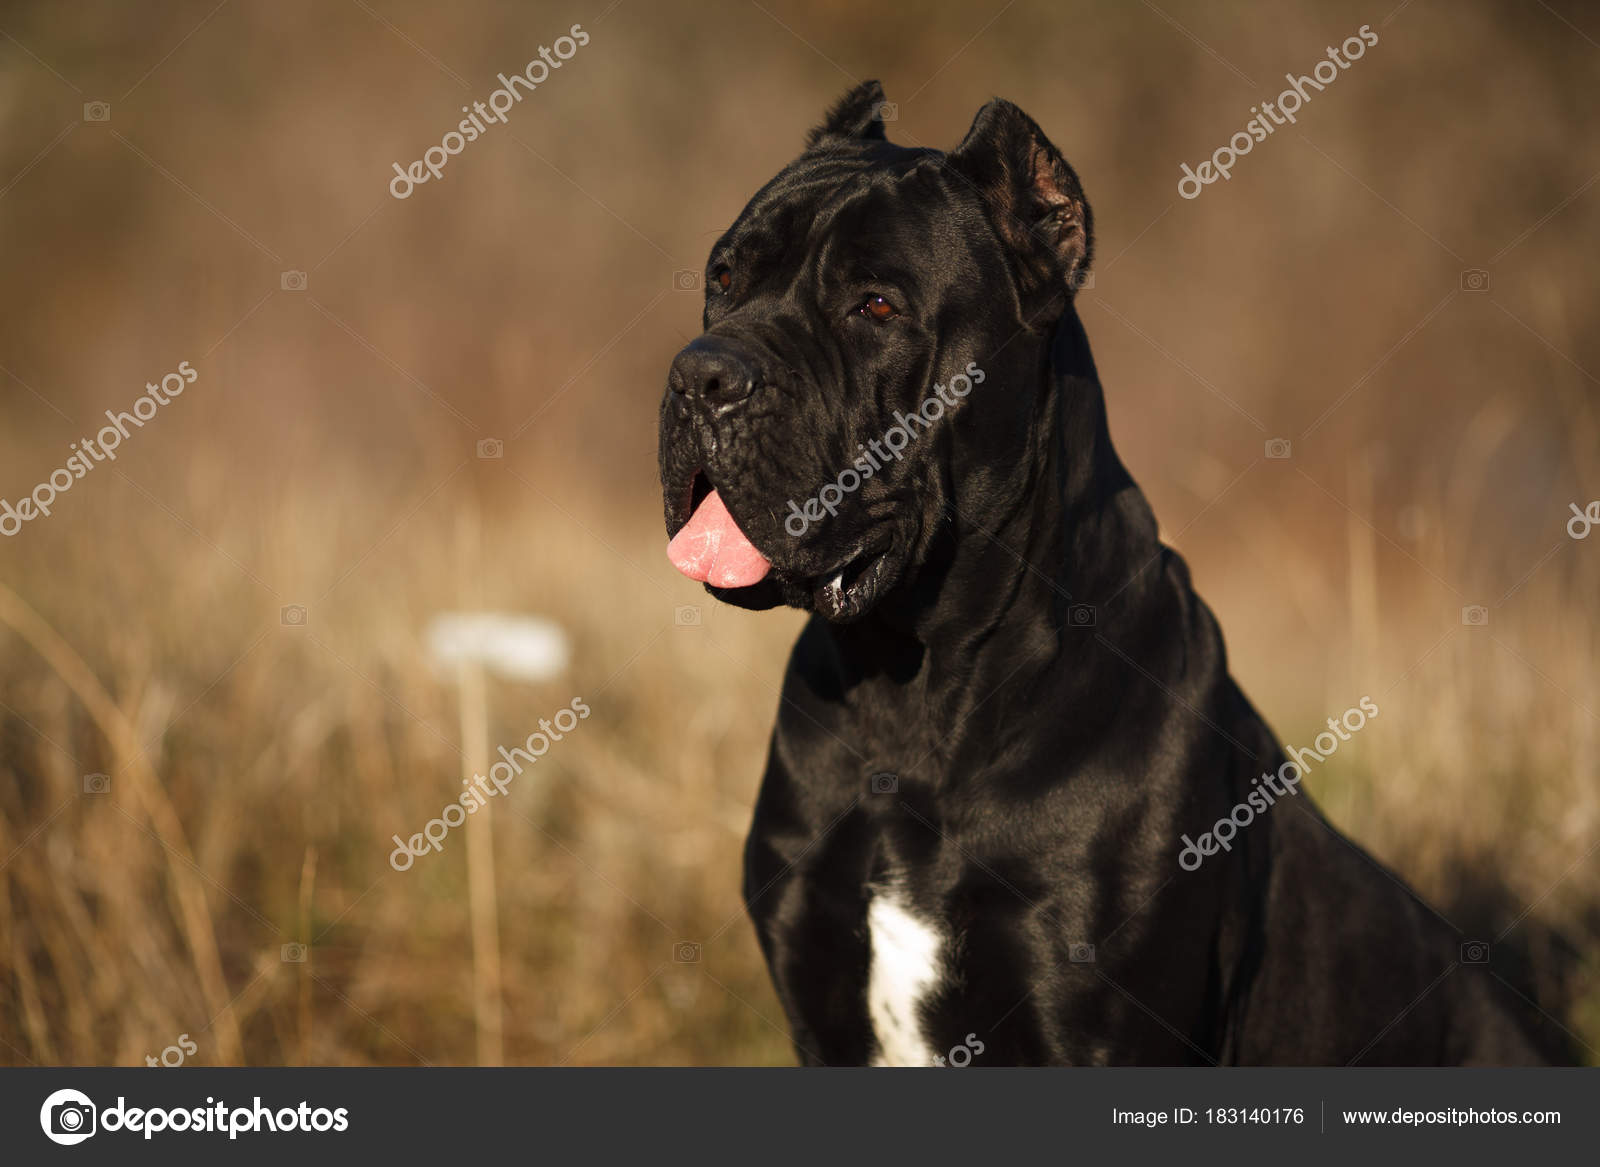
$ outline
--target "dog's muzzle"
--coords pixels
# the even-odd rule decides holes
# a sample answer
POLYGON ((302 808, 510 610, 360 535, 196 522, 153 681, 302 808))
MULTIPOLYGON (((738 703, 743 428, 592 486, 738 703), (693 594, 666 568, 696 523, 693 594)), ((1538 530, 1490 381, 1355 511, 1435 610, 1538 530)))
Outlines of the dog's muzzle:
MULTIPOLYGON (((669 543, 668 558, 686 577, 720 588, 743 588, 760 582, 771 570, 771 564, 738 526, 716 488, 701 496, 696 490, 688 520, 669 543)), ((746 348, 734 339, 706 334, 694 340, 676 356, 669 372, 668 387, 673 398, 713 419, 750 397, 760 378, 760 366, 746 348)))

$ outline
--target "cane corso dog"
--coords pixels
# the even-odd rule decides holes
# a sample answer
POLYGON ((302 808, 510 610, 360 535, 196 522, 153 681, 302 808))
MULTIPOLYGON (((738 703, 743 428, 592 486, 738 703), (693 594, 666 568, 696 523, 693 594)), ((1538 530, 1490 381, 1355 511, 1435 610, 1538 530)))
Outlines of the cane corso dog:
POLYGON ((784 603, 813 613, 792 653, 745 859, 744 896, 802 1062, 827 1065, 1364 1064, 1530 1063, 1545 1057, 1470 942, 1319 815, 1297 783, 1304 775, 1230 677, 1220 629, 1111 444, 1100 383, 1077 307, 1094 248, 1093 218, 1078 176, 1030 117, 1005 100, 987 104, 953 153, 886 141, 881 87, 869 82, 848 93, 809 136, 804 152, 757 193, 709 253, 702 333, 673 360, 660 412, 660 465, 671 562, 724 602, 757 610, 784 603))

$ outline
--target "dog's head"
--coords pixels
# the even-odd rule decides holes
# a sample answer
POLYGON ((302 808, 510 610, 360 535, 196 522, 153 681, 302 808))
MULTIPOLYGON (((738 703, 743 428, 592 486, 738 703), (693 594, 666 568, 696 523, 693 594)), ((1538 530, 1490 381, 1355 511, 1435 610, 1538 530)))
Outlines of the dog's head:
POLYGON ((661 408, 660 461, 671 560, 726 602, 757 609, 785 602, 842 623, 859 618, 922 564, 961 483, 981 494, 985 478, 1013 469, 1023 454, 1040 387, 1036 338, 1067 309, 1091 259, 1091 215, 1076 174, 1030 118, 1006 101, 988 103, 954 152, 896 146, 884 139, 882 87, 870 81, 849 92, 809 136, 805 152, 760 191, 711 250, 705 273, 704 333, 676 355, 661 408))

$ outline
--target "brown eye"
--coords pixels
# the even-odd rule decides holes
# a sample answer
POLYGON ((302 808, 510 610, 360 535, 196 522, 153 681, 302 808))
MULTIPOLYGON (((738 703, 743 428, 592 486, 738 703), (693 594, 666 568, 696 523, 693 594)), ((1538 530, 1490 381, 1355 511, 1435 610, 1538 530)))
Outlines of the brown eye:
POLYGON ((720 266, 712 273, 714 282, 720 290, 725 292, 730 289, 732 281, 731 270, 725 266, 720 266))
POLYGON ((892 303, 882 296, 874 294, 868 297, 860 307, 859 312, 875 322, 885 322, 899 315, 898 311, 892 303))

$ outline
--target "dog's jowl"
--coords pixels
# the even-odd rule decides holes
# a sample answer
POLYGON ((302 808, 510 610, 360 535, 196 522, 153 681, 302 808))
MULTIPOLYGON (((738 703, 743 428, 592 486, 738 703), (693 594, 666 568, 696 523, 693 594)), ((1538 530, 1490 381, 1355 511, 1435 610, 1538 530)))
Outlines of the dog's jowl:
POLYGON ((955 1064, 1436 1064, 1533 1062, 1560 1055, 1529 1035, 1527 1008, 1482 966, 1462 959, 1464 937, 1322 818, 1305 793, 1268 801, 1259 784, 1290 764, 1278 740, 1230 678, 1221 634, 1111 444, 1100 383, 1075 303, 1093 257, 1093 218, 1079 178, 1037 125, 1012 104, 991 101, 953 152, 898 147, 884 139, 881 88, 869 82, 843 97, 792 163, 762 188, 710 251, 703 332, 673 360, 660 413, 660 464, 671 562, 728 603, 759 610, 784 603, 812 612, 789 663, 745 859, 744 895, 802 1062, 823 1064, 955 1064), (1267 803, 1199 863, 1179 864, 1184 843, 1267 803))

